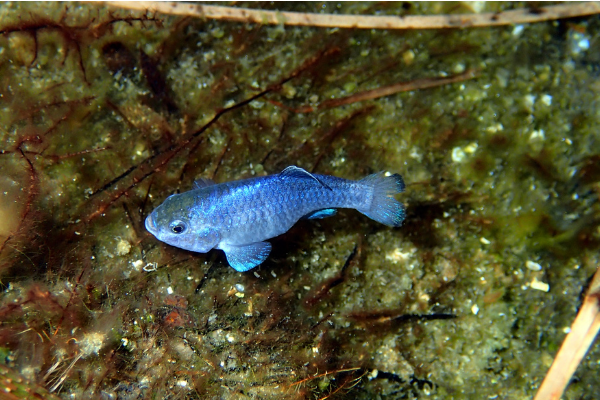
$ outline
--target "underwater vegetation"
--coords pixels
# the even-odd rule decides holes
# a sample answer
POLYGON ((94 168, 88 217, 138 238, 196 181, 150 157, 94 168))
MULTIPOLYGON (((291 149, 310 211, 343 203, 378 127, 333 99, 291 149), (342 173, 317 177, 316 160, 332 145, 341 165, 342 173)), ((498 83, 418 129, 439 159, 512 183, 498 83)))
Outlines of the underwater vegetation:
MULTIPOLYGON (((0 20, 0 387, 11 398, 198 399, 412 399, 532 398, 581 303, 581 294, 600 262, 600 69, 600 21, 597 16, 514 26, 458 30, 401 31, 272 26, 126 11, 95 4, 53 3, 1 3, 0 20), (335 218, 299 222, 286 233, 271 240, 274 249, 263 264, 244 274, 229 268, 223 252, 193 253, 161 243, 144 228, 145 218, 170 195, 190 190, 200 178, 223 182, 278 173, 291 164, 310 172, 357 180, 381 170, 401 174, 406 182, 406 218, 401 228, 389 228, 358 213, 341 210, 335 218), (411 91, 380 90, 407 84, 411 91)), ((256 3, 253 8, 347 14, 419 15, 495 11, 521 6, 513 3, 319 3, 256 3)), ((563 398, 592 399, 600 388, 600 351, 596 345, 585 358, 563 398)))

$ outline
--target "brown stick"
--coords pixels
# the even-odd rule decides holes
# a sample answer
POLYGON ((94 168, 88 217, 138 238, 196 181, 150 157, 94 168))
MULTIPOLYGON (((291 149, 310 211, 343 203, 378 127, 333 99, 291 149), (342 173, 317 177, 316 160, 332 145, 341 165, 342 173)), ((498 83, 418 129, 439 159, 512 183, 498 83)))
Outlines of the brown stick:
POLYGON ((285 12, 185 3, 145 1, 136 2, 122 1, 104 2, 107 6, 176 15, 270 25, 309 26, 334 28, 381 29, 431 29, 483 27, 530 23, 584 16, 600 13, 600 2, 587 2, 563 4, 544 7, 512 10, 494 13, 443 15, 409 16, 374 16, 323 14, 291 12, 285 12))
POLYGON ((477 77, 478 70, 474 69, 470 69, 463 73, 444 77, 422 78, 381 87, 356 93, 348 96, 326 100, 316 106, 304 105, 294 108, 285 105, 279 101, 267 99, 267 101, 276 106, 297 113, 309 113, 317 111, 351 104, 367 100, 375 99, 403 92, 431 88, 473 79, 477 77))
POLYGON ((600 329, 600 267, 595 274, 587 294, 584 300, 581 308, 576 318, 571 327, 571 331, 566 337, 535 397, 534 400, 558 400, 562 395, 573 374, 590 347, 596 335, 600 329))
POLYGON ((366 100, 374 99, 398 93, 403 92, 436 87, 476 78, 477 70, 467 70, 466 72, 459 74, 446 77, 423 78, 407 82, 402 82, 369 90, 344 97, 336 99, 330 99, 319 104, 318 109, 324 109, 336 107, 366 100))

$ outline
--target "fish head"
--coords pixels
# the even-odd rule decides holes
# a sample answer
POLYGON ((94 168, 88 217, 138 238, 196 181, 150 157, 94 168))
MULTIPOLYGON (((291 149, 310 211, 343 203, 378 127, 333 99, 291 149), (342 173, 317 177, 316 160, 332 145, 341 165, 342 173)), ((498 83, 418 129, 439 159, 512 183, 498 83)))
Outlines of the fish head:
POLYGON ((170 245, 187 250, 198 252, 207 252, 218 244, 219 240, 219 236, 217 231, 208 226, 202 226, 194 215, 198 213, 194 211, 193 204, 188 199, 185 193, 173 195, 168 198, 150 214, 147 217, 145 221, 145 228, 159 240, 170 245))

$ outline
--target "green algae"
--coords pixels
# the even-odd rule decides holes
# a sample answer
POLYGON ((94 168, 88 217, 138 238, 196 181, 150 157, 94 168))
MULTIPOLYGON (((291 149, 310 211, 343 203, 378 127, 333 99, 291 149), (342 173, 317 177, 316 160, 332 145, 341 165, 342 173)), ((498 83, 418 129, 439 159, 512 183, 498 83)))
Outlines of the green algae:
MULTIPOLYGON (((114 11, 87 4, 5 4, 0 5, 0 95, 1 186, 2 248, 0 255, 0 361, 34 390, 44 387, 61 397, 166 398, 528 398, 534 394, 577 311, 585 284, 597 266, 600 241, 597 168, 599 131, 597 68, 599 25, 597 17, 501 28, 453 31, 363 31, 251 25, 114 11), (287 234, 273 240, 273 254, 258 270, 240 275, 227 266, 222 253, 192 254, 157 243, 143 228, 143 217, 173 191, 188 190, 199 176, 224 181, 277 172, 290 164, 355 180, 379 169, 402 173, 406 181, 407 223, 400 229, 389 229, 348 210, 323 221, 302 221, 287 234), (404 81, 459 73, 477 68, 476 79, 307 113, 325 101, 404 81)), ((480 3, 425 4, 287 3, 271 5, 280 10, 402 15, 467 12, 480 3)), ((592 347, 564 398, 593 398, 599 387, 598 350, 592 347)), ((485 3, 484 12, 520 5, 485 3)))

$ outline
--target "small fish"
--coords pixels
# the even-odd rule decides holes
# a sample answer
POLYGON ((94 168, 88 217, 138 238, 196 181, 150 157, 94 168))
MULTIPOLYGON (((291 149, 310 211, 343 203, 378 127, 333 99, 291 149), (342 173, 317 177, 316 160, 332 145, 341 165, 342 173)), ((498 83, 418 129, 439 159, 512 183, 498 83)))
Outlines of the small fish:
POLYGON ((336 215, 336 208, 353 208, 374 220, 392 227, 400 226, 405 217, 404 206, 391 196, 404 191, 405 187, 402 177, 397 174, 387 176, 380 172, 355 181, 324 175, 312 174, 302 168, 290 166, 278 174, 218 184, 206 179, 196 181, 193 190, 180 194, 171 195, 146 218, 145 226, 157 239, 173 246, 196 252, 205 253, 214 248, 223 250, 230 265, 239 272, 247 271, 262 263, 268 256, 272 247, 266 240, 285 233, 300 219, 319 219, 336 215))

